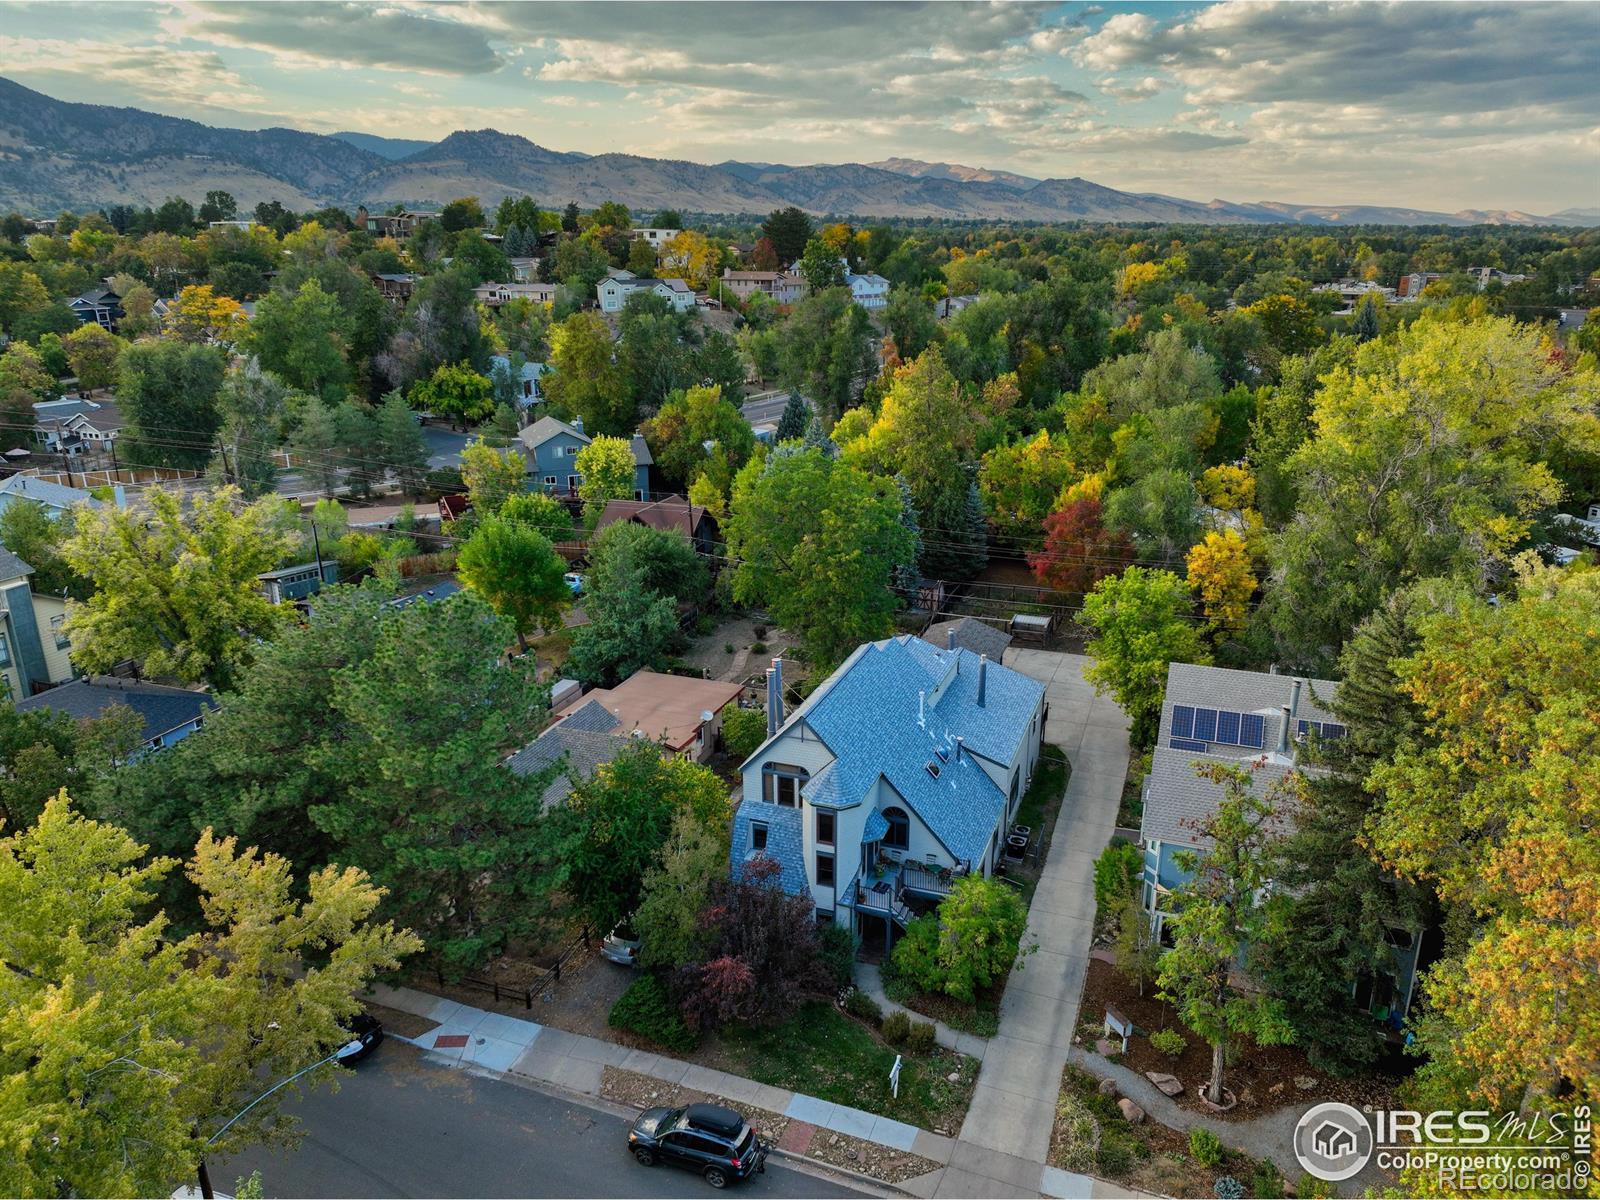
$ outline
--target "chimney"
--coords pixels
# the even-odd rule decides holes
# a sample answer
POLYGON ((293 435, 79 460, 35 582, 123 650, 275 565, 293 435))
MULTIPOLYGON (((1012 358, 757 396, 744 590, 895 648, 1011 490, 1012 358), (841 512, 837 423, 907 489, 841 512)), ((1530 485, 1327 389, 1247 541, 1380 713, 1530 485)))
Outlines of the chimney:
POLYGON ((1291 692, 1289 708, 1290 717, 1297 717, 1299 699, 1300 699, 1303 683, 1303 679, 1295 678, 1291 684, 1291 692))
POLYGON ((572 425, 575 430, 580 433, 584 433, 584 425, 582 417, 578 416, 573 418, 572 425))
POLYGON ((775 673, 771 668, 766 673, 766 687, 767 733, 769 737, 776 733, 779 726, 777 707, 775 679, 775 673))
POLYGON ((959 735, 955 739, 955 744, 954 761, 959 764, 962 760, 962 755, 964 744, 964 737, 959 735))
POLYGON ((773 658, 771 669, 773 685, 772 703, 771 707, 774 721, 774 730, 782 726, 785 718, 784 703, 784 684, 782 660, 781 656, 773 658))
POLYGON ((987 654, 980 656, 978 668, 976 704, 981 707, 985 706, 987 654))
POLYGON ((957 648, 956 641, 956 632, 953 627, 947 631, 947 649, 954 652, 957 648))
POLYGON ((1281 725, 1277 748, 1277 753, 1282 756, 1288 757, 1290 753, 1290 738, 1291 708, 1288 704, 1281 707, 1281 725))

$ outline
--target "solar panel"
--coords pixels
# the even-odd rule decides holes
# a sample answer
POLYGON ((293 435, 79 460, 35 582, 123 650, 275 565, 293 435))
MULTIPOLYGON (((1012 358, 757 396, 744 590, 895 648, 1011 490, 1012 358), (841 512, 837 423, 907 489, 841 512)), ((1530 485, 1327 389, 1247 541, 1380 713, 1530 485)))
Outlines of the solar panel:
POLYGON ((1215 709, 1196 709, 1195 718, 1194 736, 1196 740, 1202 740, 1208 742, 1216 740, 1216 725, 1217 714, 1215 709))
POLYGON ((1216 740, 1221 743, 1233 745, 1239 745, 1240 714, 1229 711, 1219 711, 1217 715, 1217 723, 1216 740))
POLYGON ((1241 714, 1240 740, 1239 744, 1246 747, 1263 748, 1264 744, 1264 717, 1258 714, 1241 714))
POLYGON ((1172 727, 1172 734, 1177 737, 1188 738, 1192 736, 1194 729, 1194 719, 1195 711, 1193 707, 1179 705, 1174 708, 1172 727))
POLYGON ((1188 739, 1170 738, 1169 743, 1170 747, 1174 749, 1198 752, 1204 752, 1208 750, 1208 743, 1188 739))

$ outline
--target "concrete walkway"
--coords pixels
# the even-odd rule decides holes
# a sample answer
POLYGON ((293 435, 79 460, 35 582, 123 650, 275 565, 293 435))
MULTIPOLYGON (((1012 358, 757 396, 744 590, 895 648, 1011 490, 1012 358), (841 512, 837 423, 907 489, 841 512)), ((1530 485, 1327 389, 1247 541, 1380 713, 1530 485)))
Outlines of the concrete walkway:
POLYGON ((886 1015, 897 1012, 904 1013, 912 1022, 931 1023, 935 1026, 937 1044, 943 1047, 966 1054, 982 1062, 988 1049, 988 1039, 952 1028, 923 1014, 907 1008, 889 999, 885 992, 879 965, 859 962, 854 965, 854 982, 857 988, 875 1001, 886 1015))
MULTIPOLYGON (((1009 650, 1004 664, 1046 683, 1049 712, 1044 739, 1065 751, 1073 770, 1029 917, 1028 937, 1039 946, 1012 974, 1001 1003, 999 1035, 989 1040, 974 1097, 948 1168, 934 1196, 1024 1194, 983 1189, 982 1176, 1015 1189, 1025 1188, 1020 1164, 1029 1164, 1036 1174, 1047 1158, 1062 1074, 1071 1047, 1093 928, 1093 861, 1110 840, 1129 758, 1128 720, 1111 699, 1097 696, 1083 677, 1086 657, 1031 649, 1009 650)), ((1051 1179, 1048 1167, 1041 1189, 1051 1194, 1084 1194, 1055 1188, 1084 1186, 1078 1179, 1051 1179)))

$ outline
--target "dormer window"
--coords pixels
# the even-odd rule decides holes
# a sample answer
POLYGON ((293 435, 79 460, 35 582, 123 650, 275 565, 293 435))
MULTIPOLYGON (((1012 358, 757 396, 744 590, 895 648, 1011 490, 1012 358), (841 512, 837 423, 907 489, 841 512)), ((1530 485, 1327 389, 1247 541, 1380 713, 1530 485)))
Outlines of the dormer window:
POLYGON ((809 778, 809 773, 799 766, 777 763, 768 763, 763 766, 763 798, 768 802, 785 807, 798 808, 800 803, 800 791, 809 778))

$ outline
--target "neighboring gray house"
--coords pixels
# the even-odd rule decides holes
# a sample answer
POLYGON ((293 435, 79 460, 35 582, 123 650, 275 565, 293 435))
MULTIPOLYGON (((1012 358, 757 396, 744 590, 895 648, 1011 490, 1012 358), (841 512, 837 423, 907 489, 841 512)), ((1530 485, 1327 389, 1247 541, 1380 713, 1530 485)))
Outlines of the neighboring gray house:
POLYGON ((935 906, 964 874, 990 875, 998 863, 1016 811, 1038 762, 1047 710, 1043 684, 969 651, 941 649, 909 635, 861 645, 791 715, 784 716, 781 659, 768 672, 768 739, 743 765, 743 797, 733 822, 730 869, 736 874, 757 855, 777 861, 783 888, 814 903, 818 921, 845 923, 857 937, 881 938, 887 947, 916 914, 935 906))
POLYGON ((689 311, 695 307, 695 293, 684 280, 676 278, 639 278, 626 271, 614 271, 597 285, 596 293, 601 310, 608 313, 620 313, 631 295, 642 292, 652 293, 666 299, 678 313, 689 311))
POLYGON ((543 399, 539 387, 539 380, 547 370, 546 363, 521 362, 520 370, 513 373, 513 365, 511 359, 504 355, 492 355, 490 361, 490 375, 492 380, 495 371, 500 370, 512 375, 517 389, 518 407, 525 410, 543 399))
MULTIPOLYGON (((51 482, 32 476, 18 474, 0 480, 0 512, 17 502, 29 502, 37 504, 53 519, 59 518, 61 514, 80 502, 98 510, 102 503, 85 490, 51 482)), ((123 488, 118 484, 115 489, 117 507, 124 507, 123 488)))
POLYGON ((617 733, 622 722, 597 701, 590 700, 544 731, 534 742, 511 756, 506 763, 516 775, 531 775, 559 762, 566 768, 552 780, 543 793, 542 802, 546 810, 561 804, 577 784, 591 777, 599 766, 616 758, 630 743, 629 736, 617 733))
MULTIPOLYGON (((1140 839, 1144 852, 1143 906, 1150 915, 1159 939, 1169 939, 1165 929, 1172 893, 1190 878, 1175 859, 1183 850, 1203 854, 1209 844, 1197 828, 1215 812, 1224 794, 1221 786, 1197 775, 1196 766, 1222 762, 1249 770, 1252 789, 1263 797, 1292 773, 1315 777, 1324 769, 1299 761, 1302 747, 1312 735, 1329 741, 1344 737, 1347 729, 1326 706, 1337 697, 1337 681, 1173 663, 1169 671, 1161 722, 1150 771, 1144 783, 1140 839)), ((1415 996, 1424 932, 1395 925, 1386 931, 1395 958, 1393 971, 1352 982, 1352 993, 1358 1004, 1396 1029, 1415 996)), ((1292 831, 1292 812, 1280 817, 1280 832, 1292 831)))
MULTIPOLYGON (((571 424, 547 415, 521 430, 518 436, 535 489, 551 493, 563 492, 574 496, 583 479, 576 466, 577 454, 593 440, 584 432, 582 418, 575 418, 571 424)), ((635 497, 642 498, 650 493, 650 471, 653 461, 644 437, 636 432, 630 439, 635 463, 635 497)))
POLYGON ((117 404, 110 399, 92 400, 79 397, 65 397, 54 400, 35 403, 35 437, 49 452, 75 456, 88 451, 104 451, 114 443, 124 422, 117 404))
POLYGON ((303 563, 260 574, 257 578, 266 597, 274 604, 303 599, 320 591, 323 586, 337 583, 339 579, 339 566, 336 560, 329 559, 316 562, 303 563))
POLYGON ((216 707, 216 701, 206 693, 115 677, 92 676, 80 678, 18 701, 17 711, 53 710, 78 719, 99 717, 115 704, 127 705, 143 719, 143 749, 150 750, 170 746, 200 728, 206 713, 216 707))

